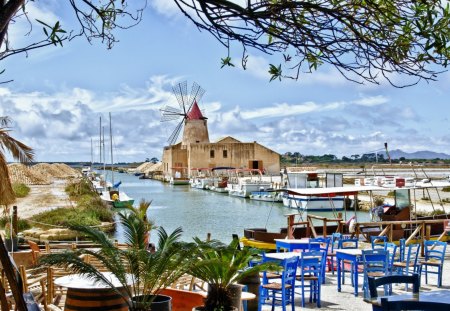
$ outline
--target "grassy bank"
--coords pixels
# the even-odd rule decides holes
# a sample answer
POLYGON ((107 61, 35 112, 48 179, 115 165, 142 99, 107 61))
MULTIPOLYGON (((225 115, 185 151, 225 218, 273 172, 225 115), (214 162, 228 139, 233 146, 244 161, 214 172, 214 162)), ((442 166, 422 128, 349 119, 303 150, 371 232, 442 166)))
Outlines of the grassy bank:
POLYGON ((35 226, 46 229, 53 228, 52 226, 67 226, 74 223, 90 226, 94 226, 99 225, 103 222, 113 222, 113 213, 101 200, 95 191, 91 187, 90 182, 85 179, 82 179, 68 184, 65 189, 66 192, 72 201, 76 202, 75 206, 68 208, 59 208, 41 213, 31 217, 31 220, 34 222, 35 226))

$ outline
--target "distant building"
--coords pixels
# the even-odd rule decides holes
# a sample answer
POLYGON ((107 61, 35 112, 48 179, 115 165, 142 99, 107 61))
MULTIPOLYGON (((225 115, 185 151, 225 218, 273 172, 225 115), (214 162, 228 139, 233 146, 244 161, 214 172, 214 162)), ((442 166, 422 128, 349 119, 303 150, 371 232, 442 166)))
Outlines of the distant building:
POLYGON ((164 174, 172 176, 178 171, 182 173, 189 173, 194 168, 201 168, 228 167, 258 169, 263 170, 269 174, 279 174, 280 170, 280 154, 256 142, 246 143, 229 136, 221 139, 213 143, 209 142, 209 135, 207 125, 207 118, 203 116, 197 104, 198 103, 194 103, 184 122, 184 128, 182 142, 164 148, 162 161, 164 174))

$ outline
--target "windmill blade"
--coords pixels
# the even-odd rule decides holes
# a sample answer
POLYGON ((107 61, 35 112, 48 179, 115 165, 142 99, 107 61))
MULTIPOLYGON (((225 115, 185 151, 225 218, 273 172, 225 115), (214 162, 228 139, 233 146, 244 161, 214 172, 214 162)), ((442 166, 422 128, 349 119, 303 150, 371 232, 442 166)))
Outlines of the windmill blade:
POLYGON ((184 120, 183 118, 181 121, 174 130, 170 136, 168 140, 169 144, 169 145, 173 145, 177 140, 183 126, 184 120))
POLYGON ((187 111, 186 110, 186 106, 188 105, 187 98, 187 81, 185 81, 177 84, 176 86, 172 87, 173 92, 176 97, 177 100, 181 110, 183 111, 186 116, 187 111))
POLYGON ((173 121, 174 120, 179 119, 179 117, 184 115, 181 110, 175 107, 169 106, 165 106, 164 108, 160 109, 161 113, 162 113, 161 122, 169 121, 173 121))
POLYGON ((196 102, 198 103, 204 95, 205 91, 202 87, 195 82, 194 82, 192 86, 191 91, 189 98, 189 109, 186 111, 189 112, 192 107, 195 101, 196 102))

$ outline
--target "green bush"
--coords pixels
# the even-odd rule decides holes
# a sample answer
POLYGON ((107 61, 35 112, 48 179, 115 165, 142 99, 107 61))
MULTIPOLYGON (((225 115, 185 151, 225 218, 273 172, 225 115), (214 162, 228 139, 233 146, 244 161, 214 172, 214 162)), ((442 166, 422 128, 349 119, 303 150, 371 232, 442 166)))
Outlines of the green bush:
MULTIPOLYGON (((103 206, 97 206, 93 205, 88 207, 66 208, 59 208, 32 216, 31 219, 34 221, 54 226, 67 226, 74 223, 87 226, 92 226, 99 225, 103 222, 113 222, 113 213, 110 209, 103 206)), ((42 228, 51 228, 51 226, 37 225, 42 228)))
MULTIPOLYGON (((19 232, 29 229, 32 227, 30 223, 25 219, 20 219, 19 217, 18 222, 18 228, 19 232)), ((6 224, 6 223, 10 221, 9 217, 1 217, 0 220, 0 228, 4 229, 6 224)))
POLYGON ((450 192, 450 186, 445 186, 447 187, 443 187, 442 191, 445 192, 450 192))
POLYGON ((29 194, 30 190, 30 188, 26 185, 22 183, 13 183, 12 186, 14 193, 17 198, 21 198, 25 197, 29 194))
POLYGON ((84 178, 70 183, 66 186, 65 190, 71 199, 77 200, 77 196, 78 197, 85 195, 90 195, 92 196, 97 195, 93 188, 92 187, 90 181, 84 178))

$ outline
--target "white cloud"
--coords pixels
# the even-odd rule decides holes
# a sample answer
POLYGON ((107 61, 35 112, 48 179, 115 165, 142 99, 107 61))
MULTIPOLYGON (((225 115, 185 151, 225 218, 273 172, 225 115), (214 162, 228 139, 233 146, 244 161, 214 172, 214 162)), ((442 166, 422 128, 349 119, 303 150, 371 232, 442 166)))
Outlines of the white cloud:
POLYGON ((159 13, 168 17, 182 16, 180 10, 174 1, 162 0, 152 0, 150 5, 159 13))
POLYGON ((360 99, 352 101, 353 104, 369 107, 376 106, 389 102, 389 99, 386 97, 382 95, 377 95, 379 96, 365 97, 364 97, 360 99))

